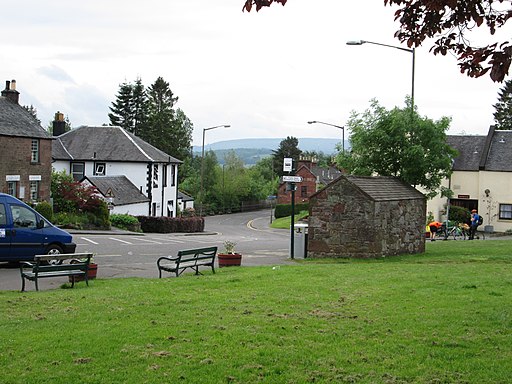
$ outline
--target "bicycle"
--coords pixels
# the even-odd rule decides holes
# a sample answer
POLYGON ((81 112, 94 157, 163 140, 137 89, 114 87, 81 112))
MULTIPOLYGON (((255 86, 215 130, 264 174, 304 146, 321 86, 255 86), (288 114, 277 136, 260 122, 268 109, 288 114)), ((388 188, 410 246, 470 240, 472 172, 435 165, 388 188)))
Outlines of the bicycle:
POLYGON ((453 225, 455 226, 449 227, 447 228, 446 224, 443 224, 440 231, 443 236, 443 240, 448 240, 448 238, 453 237, 454 240, 466 240, 467 236, 469 239, 469 233, 468 231, 463 224, 453 225))

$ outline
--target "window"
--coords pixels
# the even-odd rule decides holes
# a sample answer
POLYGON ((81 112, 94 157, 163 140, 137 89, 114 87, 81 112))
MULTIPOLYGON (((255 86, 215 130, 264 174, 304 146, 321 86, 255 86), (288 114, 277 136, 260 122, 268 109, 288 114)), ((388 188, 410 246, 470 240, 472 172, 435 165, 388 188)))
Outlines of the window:
POLYGON ((171 165, 171 186, 175 186, 175 179, 176 167, 175 165, 171 165))
POLYGON ((168 169, 167 165, 163 165, 163 183, 162 187, 167 187, 168 179, 168 169))
POLYGON ((31 148, 31 163, 39 163, 39 140, 37 139, 32 139, 31 148))
POLYGON ((512 220, 512 204, 500 204, 499 209, 499 219, 504 220, 512 220))
MULTIPOLYGON (((0 226, 5 227, 7 223, 6 216, 5 206, 4 205, 0 203, 0 226)), ((5 233, 4 234, 5 236, 5 233)))
POLYGON ((106 172, 106 164, 104 163, 95 163, 94 170, 94 175, 99 176, 105 176, 106 172))
POLYGON ((84 177, 85 173, 85 164, 83 163, 71 163, 71 173, 75 181, 79 181, 84 177))
POLYGON ((308 197, 307 190, 307 186, 301 186, 301 197, 308 197))
POLYGON ((17 181, 8 181, 7 186, 8 186, 7 193, 12 196, 17 197, 18 197, 17 191, 18 191, 17 185, 17 181))
POLYGON ((33 201, 37 201, 39 198, 39 186, 40 182, 38 181, 30 181, 30 200, 33 201))
POLYGON ((158 188, 158 164, 154 164, 153 167, 153 188, 158 188))
POLYGON ((15 228, 35 228, 37 222, 35 213, 26 207, 17 205, 11 205, 11 211, 13 220, 13 224, 15 228))

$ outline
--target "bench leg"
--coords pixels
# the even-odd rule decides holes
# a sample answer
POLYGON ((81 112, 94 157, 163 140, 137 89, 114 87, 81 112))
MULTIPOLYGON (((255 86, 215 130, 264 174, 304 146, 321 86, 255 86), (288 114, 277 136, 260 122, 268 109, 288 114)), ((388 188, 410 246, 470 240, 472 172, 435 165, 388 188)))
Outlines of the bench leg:
POLYGON ((38 281, 37 276, 34 281, 35 281, 35 282, 36 291, 40 290, 38 288, 38 281))
POLYGON ((75 275, 71 276, 71 280, 72 286, 71 286, 73 289, 75 282, 75 276, 73 276, 75 275))
POLYGON ((22 275, 22 287, 21 292, 24 292, 25 290, 25 279, 22 275))

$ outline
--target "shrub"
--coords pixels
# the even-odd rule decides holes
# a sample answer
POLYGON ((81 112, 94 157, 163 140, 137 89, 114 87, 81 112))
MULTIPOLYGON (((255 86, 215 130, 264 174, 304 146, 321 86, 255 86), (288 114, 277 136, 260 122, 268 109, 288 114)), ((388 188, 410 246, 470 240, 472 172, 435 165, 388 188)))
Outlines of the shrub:
POLYGON ((51 204, 45 201, 42 201, 35 206, 35 210, 48 220, 51 221, 53 220, 53 209, 51 204))
MULTIPOLYGON (((291 204, 278 204, 275 208, 275 218, 279 218, 291 216, 292 211, 291 210, 291 204)), ((295 208, 294 210, 296 214, 302 211, 309 211, 309 203, 303 203, 299 204, 295 204, 295 208)))
POLYGON ((449 214, 449 219, 458 223, 467 223, 470 221, 471 215, 468 209, 462 207, 450 205, 449 214))
POLYGON ((141 216, 136 216, 140 223, 142 231, 146 233, 183 233, 204 232, 204 217, 163 217, 141 216))
POLYGON ((133 216, 126 214, 111 214, 110 219, 111 225, 122 229, 134 231, 140 231, 140 224, 137 218, 133 216))

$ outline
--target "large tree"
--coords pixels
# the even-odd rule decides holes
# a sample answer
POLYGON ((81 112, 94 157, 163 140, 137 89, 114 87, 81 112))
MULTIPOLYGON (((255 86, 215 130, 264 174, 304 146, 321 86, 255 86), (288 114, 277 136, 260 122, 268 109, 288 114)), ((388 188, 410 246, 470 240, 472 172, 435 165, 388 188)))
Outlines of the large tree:
POLYGON ((411 120, 410 99, 405 108, 385 109, 374 99, 369 109, 362 113, 353 112, 346 126, 351 132, 350 142, 351 146, 351 153, 339 153, 337 159, 338 165, 345 169, 350 173, 358 175, 369 175, 376 174, 386 176, 394 176, 413 186, 421 186, 429 197, 435 196, 440 190, 440 186, 443 179, 449 176, 451 172, 452 160, 458 153, 447 144, 446 133, 450 123, 450 118, 444 117, 436 122, 426 117, 421 117, 415 112, 411 120))
POLYGON ((295 171, 299 159, 302 152, 298 146, 298 139, 294 137, 289 136, 281 141, 277 150, 273 151, 273 160, 274 170, 277 175, 281 176, 285 174, 283 170, 283 166, 284 158, 293 158, 293 167, 295 171))
MULTIPOLYGON (((445 55, 450 52, 457 56, 461 72, 471 77, 479 77, 490 71, 490 76, 493 81, 503 81, 508 72, 512 59, 512 44, 508 41, 492 41, 482 47, 474 45, 469 40, 468 33, 476 27, 486 26, 490 34, 494 35, 497 29, 502 28, 512 15, 512 7, 510 1, 498 0, 448 0, 444 1, 434 0, 384 0, 384 5, 396 6, 400 7, 395 13, 395 18, 401 25, 395 36, 410 47, 420 46, 426 39, 436 39, 431 50, 434 54, 440 54, 445 55)), ((258 11, 263 7, 276 3, 286 4, 287 0, 244 0, 243 10, 251 11, 254 5, 258 11)))
POLYGON ((494 106, 495 110, 494 114, 494 118, 496 123, 496 129, 503 130, 512 130, 512 80, 507 80, 504 85, 499 92, 498 97, 499 95, 498 102, 494 106))
POLYGON ((125 129, 130 132, 133 132, 134 111, 133 100, 133 87, 131 83, 124 83, 120 84, 118 94, 116 95, 116 99, 109 108, 111 112, 108 116, 110 120, 110 124, 113 126, 119 126, 125 129))

